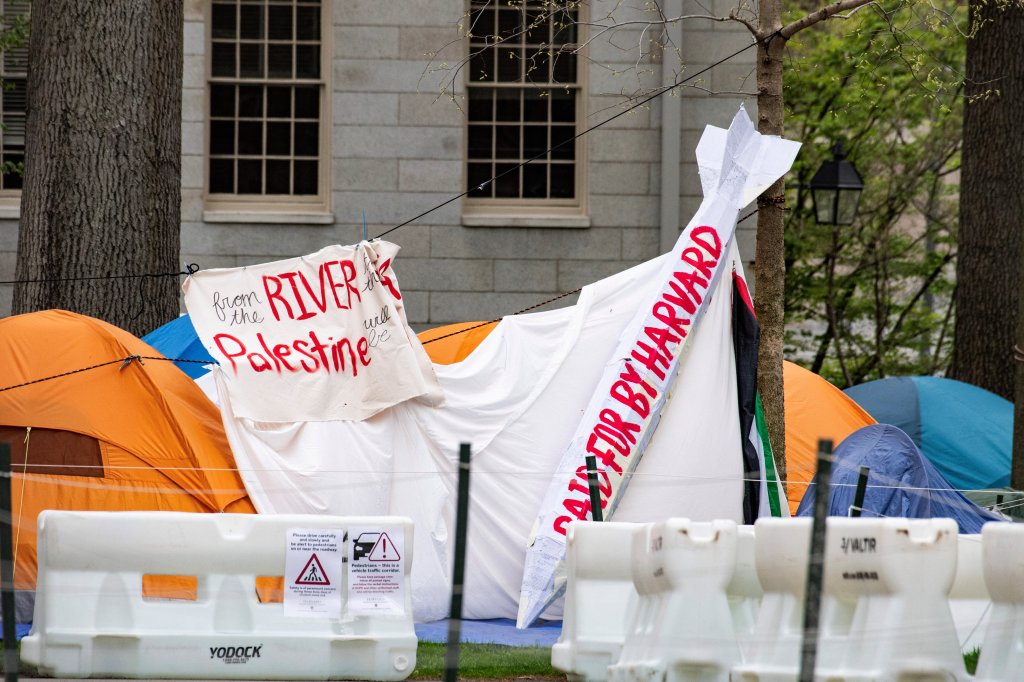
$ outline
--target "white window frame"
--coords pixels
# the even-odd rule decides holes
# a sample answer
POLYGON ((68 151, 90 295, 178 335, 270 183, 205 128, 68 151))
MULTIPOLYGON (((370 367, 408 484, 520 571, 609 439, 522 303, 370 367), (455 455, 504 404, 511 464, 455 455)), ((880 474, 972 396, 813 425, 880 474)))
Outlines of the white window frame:
MULTIPOLYGON (((584 228, 591 224, 588 212, 588 169, 585 138, 579 137, 574 140, 575 198, 568 199, 481 198, 468 196, 463 199, 462 224, 466 226, 491 227, 563 227, 584 228)), ((576 56, 575 103, 575 129, 577 136, 585 124, 587 95, 586 60, 581 53, 576 56)), ((516 82, 489 81, 485 83, 477 83, 472 80, 472 70, 467 60, 465 68, 465 85, 467 92, 475 87, 522 89, 522 85, 516 82)), ((469 117, 463 128, 463 169, 466 176, 463 189, 468 189, 469 139, 469 117)), ((587 8, 581 5, 577 10, 577 44, 583 44, 587 8)), ((472 0, 466 0, 467 11, 471 10, 472 0)), ((467 39, 467 57, 472 49, 467 39)), ((492 158, 492 162, 500 161, 492 158)))
MULTIPOLYGON (((333 24, 332 0, 320 0, 320 79, 247 78, 213 77, 213 47, 212 14, 213 0, 204 3, 205 57, 203 112, 204 137, 203 142, 203 218, 204 222, 254 223, 334 224, 334 217, 331 208, 332 179, 331 166, 331 107, 332 91, 330 86, 333 24), (285 195, 212 193, 210 189, 211 85, 219 82, 228 84, 283 85, 317 85, 320 89, 318 178, 318 193, 314 195, 285 195)), ((265 110, 261 119, 265 122, 267 117, 265 110)), ((271 4, 264 0, 263 6, 271 4)))

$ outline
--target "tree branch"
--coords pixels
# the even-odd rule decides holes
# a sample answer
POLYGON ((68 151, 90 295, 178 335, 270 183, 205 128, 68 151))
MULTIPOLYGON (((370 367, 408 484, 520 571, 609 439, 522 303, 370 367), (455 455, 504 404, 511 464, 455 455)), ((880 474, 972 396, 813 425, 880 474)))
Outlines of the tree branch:
POLYGON ((872 0, 841 0, 805 16, 783 27, 778 33, 783 39, 787 40, 800 31, 813 25, 831 18, 839 13, 857 9, 872 2, 872 0))

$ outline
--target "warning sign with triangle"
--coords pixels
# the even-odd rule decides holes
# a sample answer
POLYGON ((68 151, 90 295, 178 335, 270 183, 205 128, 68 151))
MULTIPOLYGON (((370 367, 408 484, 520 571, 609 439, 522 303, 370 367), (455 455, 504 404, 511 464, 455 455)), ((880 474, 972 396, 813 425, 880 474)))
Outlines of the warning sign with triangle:
POLYGON ((295 581, 295 585, 331 585, 330 581, 320 562, 315 553, 313 553, 300 573, 295 581))
POLYGON ((386 532, 383 532, 368 556, 368 560, 372 562, 397 562, 401 560, 399 553, 386 532))

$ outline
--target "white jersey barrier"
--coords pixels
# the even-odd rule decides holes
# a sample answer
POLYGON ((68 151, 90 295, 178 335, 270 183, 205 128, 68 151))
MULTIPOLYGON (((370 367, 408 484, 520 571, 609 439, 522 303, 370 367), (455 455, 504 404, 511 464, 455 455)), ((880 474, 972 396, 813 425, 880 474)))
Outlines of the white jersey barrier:
POLYGON ((416 649, 409 584, 413 542, 411 521, 403 518, 294 515, 195 514, 166 512, 44 512, 39 516, 37 593, 32 633, 22 641, 22 659, 57 677, 205 678, 210 679, 328 679, 402 680, 414 670, 416 649), (143 576, 182 576, 195 586, 194 598, 154 599, 143 596, 143 576), (284 576, 284 602, 260 603, 256 590, 257 576, 284 576))
POLYGON ((991 615, 984 636, 976 672, 977 682, 1013 682, 1021 679, 1024 674, 1024 524, 988 523, 982 528, 982 544, 984 579, 992 601, 991 615))
POLYGON ((958 528, 953 519, 881 519, 829 518, 826 540, 824 593, 817 675, 833 681, 904 679, 941 682, 968 679, 948 600, 956 573, 958 528))
POLYGON ((766 518, 757 520, 755 527, 755 557, 756 571, 763 594, 754 625, 744 647, 744 662, 734 668, 733 679, 745 682, 788 682, 795 680, 799 670, 807 567, 812 520, 808 518, 766 518))
POLYGON ((737 527, 733 521, 692 522, 687 519, 672 519, 639 527, 633 536, 633 581, 638 593, 637 607, 632 613, 620 660, 608 668, 611 682, 631 682, 700 680, 704 682, 728 682, 730 668, 739 662, 740 651, 726 589, 733 580, 737 550, 737 527))
POLYGON ((609 665, 618 660, 626 634, 626 627, 637 604, 637 595, 632 578, 632 535, 639 525, 631 523, 609 522, 574 522, 569 525, 566 538, 568 578, 562 629, 559 640, 552 648, 552 665, 574 679, 602 681, 607 679, 609 665))

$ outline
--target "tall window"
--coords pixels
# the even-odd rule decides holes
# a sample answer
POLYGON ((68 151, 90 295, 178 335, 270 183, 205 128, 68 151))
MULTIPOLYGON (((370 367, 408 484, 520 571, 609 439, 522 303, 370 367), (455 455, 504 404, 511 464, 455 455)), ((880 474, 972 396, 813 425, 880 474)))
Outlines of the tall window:
POLYGON ((218 199, 253 200, 290 198, 294 201, 316 201, 325 194, 324 180, 323 133, 325 86, 323 75, 322 8, 320 0, 214 0, 211 6, 208 157, 208 192, 218 199))
POLYGON ((2 140, 0 178, 0 196, 18 197, 22 186, 22 174, 25 145, 27 79, 28 56, 27 35, 29 0, 0 0, 0 20, 7 35, 25 37, 14 41, 16 45, 3 50, 1 79, 3 84, 2 96, 0 100, 0 140, 2 140))
POLYGON ((577 131, 580 91, 575 53, 578 11, 547 0, 470 0, 470 57, 467 84, 468 109, 467 176, 469 203, 510 204, 578 205, 579 173, 577 142, 571 141, 577 131), (542 157, 489 183, 485 182, 556 146, 542 157))

